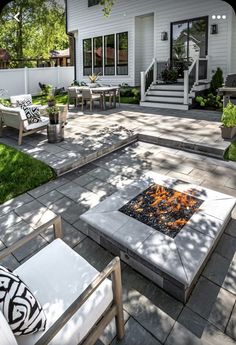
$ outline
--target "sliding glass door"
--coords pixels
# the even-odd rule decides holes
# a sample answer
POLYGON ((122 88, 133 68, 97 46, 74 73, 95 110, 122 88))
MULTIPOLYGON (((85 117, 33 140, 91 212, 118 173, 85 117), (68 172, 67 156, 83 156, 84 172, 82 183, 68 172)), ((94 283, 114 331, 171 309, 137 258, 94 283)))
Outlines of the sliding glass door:
POLYGON ((177 22, 171 24, 171 59, 172 65, 181 69, 181 65, 183 69, 187 66, 191 64, 195 59, 200 58, 204 58, 208 53, 208 17, 198 18, 177 22))

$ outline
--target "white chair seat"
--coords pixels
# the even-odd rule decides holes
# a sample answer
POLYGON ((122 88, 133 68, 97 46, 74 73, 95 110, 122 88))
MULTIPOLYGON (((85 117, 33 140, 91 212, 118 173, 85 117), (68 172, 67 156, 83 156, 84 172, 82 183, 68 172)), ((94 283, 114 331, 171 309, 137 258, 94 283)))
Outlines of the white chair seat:
MULTIPOLYGON (((85 260, 61 240, 57 239, 32 257, 13 272, 19 275, 24 282, 28 285, 31 291, 41 303, 47 318, 47 330, 52 325, 73 302, 86 288, 92 281, 99 272, 85 260)), ((77 345, 89 332, 112 302, 113 295, 111 282, 107 278, 99 287, 50 343, 50 345, 77 345)), ((33 335, 18 337, 16 339, 19 345, 33 345, 45 332, 40 332, 33 335)))
POLYGON ((41 127, 45 126, 49 123, 49 119, 50 118, 41 116, 41 120, 43 120, 39 122, 26 125, 25 126, 25 130, 30 131, 30 130, 34 130, 41 127))

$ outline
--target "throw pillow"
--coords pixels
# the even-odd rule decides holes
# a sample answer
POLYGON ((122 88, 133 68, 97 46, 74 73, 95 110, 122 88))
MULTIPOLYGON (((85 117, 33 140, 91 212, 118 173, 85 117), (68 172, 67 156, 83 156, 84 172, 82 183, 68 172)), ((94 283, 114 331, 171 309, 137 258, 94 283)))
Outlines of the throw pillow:
POLYGON ((34 296, 27 287, 21 280, 18 276, 14 274, 9 270, 0 265, 0 309, 4 315, 10 326, 15 336, 32 334, 39 331, 44 331, 46 326, 46 318, 41 306, 34 296))
POLYGON ((38 107, 30 106, 26 106, 22 108, 24 111, 27 118, 29 124, 35 123, 42 122, 40 115, 40 112, 38 107))
POLYGON ((32 105, 32 103, 30 99, 25 98, 25 99, 20 100, 16 101, 16 106, 18 107, 22 107, 20 108, 26 107, 32 105))

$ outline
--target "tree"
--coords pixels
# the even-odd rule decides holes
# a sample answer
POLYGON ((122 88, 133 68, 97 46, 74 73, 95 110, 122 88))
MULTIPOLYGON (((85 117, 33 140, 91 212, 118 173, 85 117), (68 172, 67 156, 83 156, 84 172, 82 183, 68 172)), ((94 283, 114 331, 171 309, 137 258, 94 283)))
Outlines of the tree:
MULTIPOLYGON (((12 60, 19 60, 11 67, 23 67, 21 60, 28 59, 48 59, 50 56, 50 51, 55 49, 58 50, 68 48, 69 44, 68 37, 66 33, 65 16, 65 8, 56 0, 15 0, 6 5, 2 12, 0 19, 0 24, 1 28, 0 35, 0 47, 5 48, 10 54, 12 60), (13 18, 17 12, 18 14, 19 22, 13 18)), ((32 65, 29 61, 28 66, 32 65)))

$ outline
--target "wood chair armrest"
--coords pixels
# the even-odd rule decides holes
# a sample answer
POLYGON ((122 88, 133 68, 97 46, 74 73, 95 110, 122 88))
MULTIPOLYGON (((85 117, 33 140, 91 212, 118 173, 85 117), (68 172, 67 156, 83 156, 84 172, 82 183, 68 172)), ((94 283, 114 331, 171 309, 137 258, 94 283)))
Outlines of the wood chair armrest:
POLYGON ((0 260, 14 252, 16 250, 20 248, 28 242, 43 232, 52 225, 53 225, 53 227, 55 238, 62 238, 61 218, 60 216, 56 215, 55 216, 55 217, 44 224, 40 226, 29 234, 24 237, 15 243, 11 245, 11 246, 0 251, 0 260))
MULTIPOLYGON (((96 290, 102 283, 106 279, 112 274, 113 291, 114 299, 115 304, 110 311, 110 316, 114 317, 117 313, 118 305, 117 307, 116 302, 117 289, 119 290, 118 294, 121 295, 121 270, 120 261, 119 257, 115 257, 106 267, 101 273, 99 273, 91 283, 84 291, 68 308, 61 316, 46 332, 35 345, 44 345, 48 344, 65 325, 70 319, 78 310, 88 299, 96 290)), ((86 340, 85 342, 82 344, 86 344, 86 340)))

